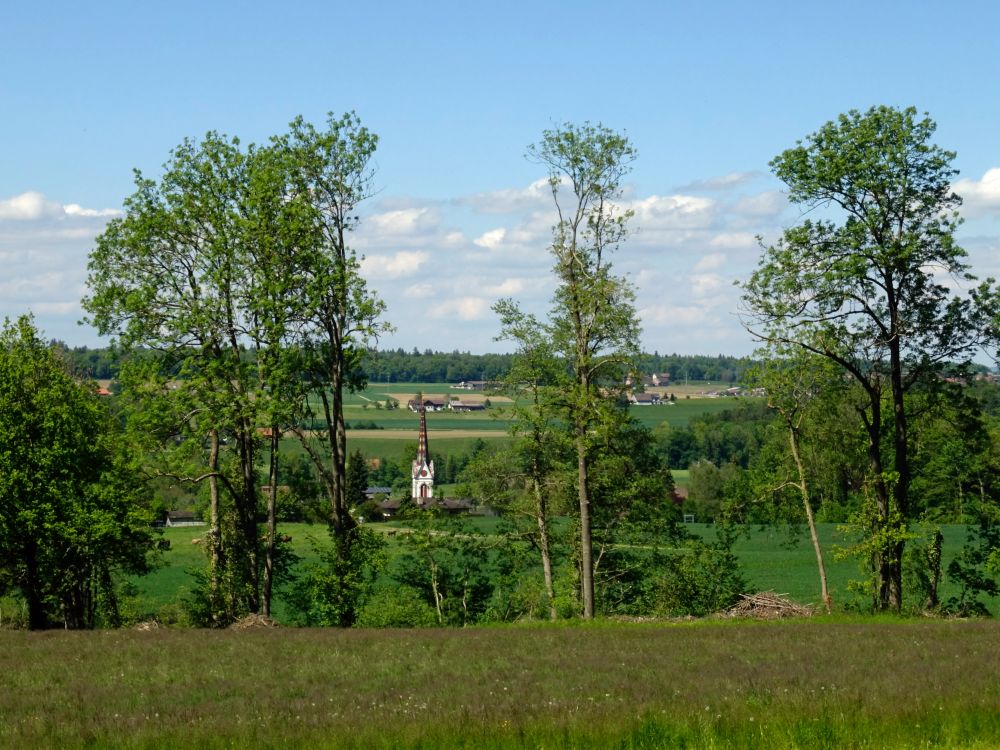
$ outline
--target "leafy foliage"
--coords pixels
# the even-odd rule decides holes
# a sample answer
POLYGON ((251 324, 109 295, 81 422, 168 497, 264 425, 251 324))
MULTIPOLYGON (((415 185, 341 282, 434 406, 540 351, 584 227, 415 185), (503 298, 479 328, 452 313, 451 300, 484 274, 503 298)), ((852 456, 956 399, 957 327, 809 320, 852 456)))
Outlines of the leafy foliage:
POLYGON ((813 210, 815 217, 785 231, 779 243, 766 247, 757 269, 742 287, 748 329, 771 345, 797 348, 831 360, 864 394, 855 406, 867 442, 869 475, 875 506, 872 531, 887 543, 875 545, 878 609, 899 609, 902 605, 902 566, 906 525, 912 517, 911 484, 913 479, 910 394, 948 375, 966 375, 972 352, 987 337, 996 305, 988 282, 961 296, 940 281, 945 275, 969 285, 976 281, 964 261, 966 253, 954 241, 960 198, 951 191, 954 154, 931 143, 936 124, 928 118, 918 119, 916 110, 881 107, 842 115, 771 161, 773 172, 788 185, 790 201, 813 210))
POLYGON ((308 563, 296 572, 288 599, 297 623, 302 625, 351 627, 364 610, 373 590, 376 577, 386 564, 385 542, 379 533, 363 528, 356 528, 346 534, 331 533, 332 545, 324 548, 314 547, 314 552, 321 560, 317 563, 308 563))
POLYGON ((709 542, 691 539, 684 543, 679 551, 667 553, 661 557, 660 564, 662 573, 652 596, 652 611, 671 616, 702 616, 726 609, 737 601, 740 594, 746 592, 747 584, 741 572, 739 563, 732 550, 737 533, 729 527, 719 526, 716 540, 709 542))
POLYGON ((970 527, 968 541, 957 557, 950 562, 947 572, 950 579, 960 585, 960 591, 956 596, 950 597, 944 606, 945 611, 965 616, 986 616, 991 613, 980 597, 984 596, 994 598, 1000 595, 1000 525, 995 508, 979 508, 980 519, 978 526, 970 527))
POLYGON ((120 624, 116 580, 120 573, 140 574, 148 569, 153 539, 148 511, 140 505, 140 490, 123 451, 117 423, 91 387, 74 382, 53 350, 42 342, 29 316, 12 323, 6 321, 0 334, 0 429, 4 437, 0 455, 0 585, 17 588, 27 602, 29 626, 34 629, 58 625, 68 628, 89 628, 101 623, 120 624))

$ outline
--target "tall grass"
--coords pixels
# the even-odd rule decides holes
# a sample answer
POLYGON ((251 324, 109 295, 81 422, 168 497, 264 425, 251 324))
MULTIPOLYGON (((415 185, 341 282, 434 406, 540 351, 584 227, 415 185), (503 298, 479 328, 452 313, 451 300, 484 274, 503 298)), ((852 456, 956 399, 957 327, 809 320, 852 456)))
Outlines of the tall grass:
POLYGON ((1000 626, 995 622, 698 624, 694 625, 626 625, 606 622, 590 626, 543 626, 414 631, 272 630, 240 632, 183 631, 66 633, 0 632, 0 747, 150 747, 487 748, 832 747, 995 746, 1000 740, 1000 626))

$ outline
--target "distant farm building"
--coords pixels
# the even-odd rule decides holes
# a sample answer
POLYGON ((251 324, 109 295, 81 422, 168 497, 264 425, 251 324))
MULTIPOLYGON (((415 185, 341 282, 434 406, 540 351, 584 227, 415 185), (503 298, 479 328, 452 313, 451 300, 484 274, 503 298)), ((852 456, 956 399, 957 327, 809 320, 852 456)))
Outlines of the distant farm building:
POLYGON ((170 527, 194 527, 206 525, 204 521, 197 517, 195 513, 191 511, 178 511, 167 511, 166 515, 165 526, 170 527))
POLYGON ((448 400, 444 398, 438 398, 426 397, 422 399, 410 399, 407 404, 408 409, 414 412, 432 411, 434 412, 444 410, 448 408, 448 400))
POLYGON ((449 401, 449 410, 456 412, 464 412, 483 411, 487 408, 484 402, 469 402, 458 399, 449 401))
POLYGON ((451 386, 452 388, 470 390, 484 390, 487 386, 486 381, 478 380, 471 380, 469 381, 462 381, 451 386))
POLYGON ((650 375, 642 374, 635 376, 628 376, 625 381, 625 386, 634 387, 640 385, 644 387, 663 387, 669 385, 671 379, 669 373, 654 373, 650 375))
POLYGON ((656 405, 661 403, 661 396, 656 393, 651 393, 646 392, 642 393, 630 393, 628 399, 630 404, 642 406, 656 405))

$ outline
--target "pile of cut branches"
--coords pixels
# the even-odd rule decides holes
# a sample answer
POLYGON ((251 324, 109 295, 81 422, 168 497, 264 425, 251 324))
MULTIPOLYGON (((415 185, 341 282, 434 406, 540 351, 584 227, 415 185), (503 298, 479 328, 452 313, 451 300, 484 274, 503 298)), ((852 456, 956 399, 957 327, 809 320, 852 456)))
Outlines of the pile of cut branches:
POLYGON ((740 601, 720 614, 724 617, 731 618, 760 619, 777 619, 789 617, 807 617, 813 615, 813 609, 808 606, 798 604, 788 599, 786 594, 779 594, 772 591, 749 594, 740 594, 740 601))
POLYGON ((279 626, 272 618, 258 614, 250 614, 238 620, 229 626, 229 629, 238 631, 265 628, 273 628, 279 626))

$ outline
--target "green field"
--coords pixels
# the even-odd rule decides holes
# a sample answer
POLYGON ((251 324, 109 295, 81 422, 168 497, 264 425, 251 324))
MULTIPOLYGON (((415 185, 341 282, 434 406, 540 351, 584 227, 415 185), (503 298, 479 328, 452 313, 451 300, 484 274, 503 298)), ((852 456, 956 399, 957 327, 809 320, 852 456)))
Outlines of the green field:
MULTIPOLYGON (((786 529, 766 527, 747 527, 734 548, 749 584, 749 592, 774 590, 802 603, 818 603, 819 589, 814 553, 804 528, 793 535, 786 529)), ((163 620, 179 615, 181 602, 196 584, 190 572, 205 567, 205 553, 201 546, 191 542, 204 534, 205 527, 165 529, 163 536, 171 542, 170 549, 162 553, 162 565, 147 576, 135 579, 136 595, 127 605, 138 619, 154 617, 163 620)), ((847 547, 850 540, 838 531, 836 524, 819 524, 819 530, 826 560, 831 596, 839 609, 856 600, 848 589, 848 582, 860 576, 856 560, 835 560, 834 547, 847 547)), ((314 558, 314 545, 325 546, 328 542, 326 527, 322 525, 281 524, 280 531, 291 536, 292 550, 306 561, 314 558)), ((964 526, 946 526, 941 528, 945 538, 943 553, 945 568, 964 543, 966 530, 964 526)), ((481 533, 495 533, 499 520, 495 518, 470 519, 481 533)), ((715 533, 711 525, 692 524, 688 529, 710 538, 715 533)), ((274 605, 275 618, 281 621, 287 616, 280 591, 274 605)), ((371 527, 383 532, 405 526, 405 521, 388 524, 375 524, 371 527)), ((942 584, 942 597, 946 598, 957 592, 947 578, 942 584)), ((390 552, 399 544, 390 539, 390 552)))
MULTIPOLYGON (((467 452, 469 442, 477 438, 489 441, 506 440, 507 421, 503 418, 503 408, 510 402, 500 397, 452 388, 449 384, 433 383, 369 384, 364 391, 348 395, 345 401, 345 421, 350 425, 373 422, 381 429, 348 429, 349 450, 360 449, 366 457, 400 457, 407 442, 416 443, 419 416, 406 408, 406 400, 420 393, 439 397, 449 395, 473 399, 491 398, 492 407, 485 412, 455 413, 448 411, 426 413, 431 449, 439 455, 467 452), (373 404, 391 395, 400 401, 400 409, 376 409, 373 404)), ((700 396, 694 387, 688 386, 691 397, 679 396, 676 402, 652 406, 630 407, 631 415, 648 427, 655 428, 665 423, 674 428, 686 427, 693 418, 737 407, 741 401, 730 398, 712 398, 700 396)))
POLYGON ((321 629, 225 631, 0 632, 0 747, 9 748, 436 748, 665 748, 688 747, 777 748, 997 747, 1000 734, 1000 622, 988 622, 826 621, 767 623, 624 624, 607 622, 442 630, 378 631, 321 629))

